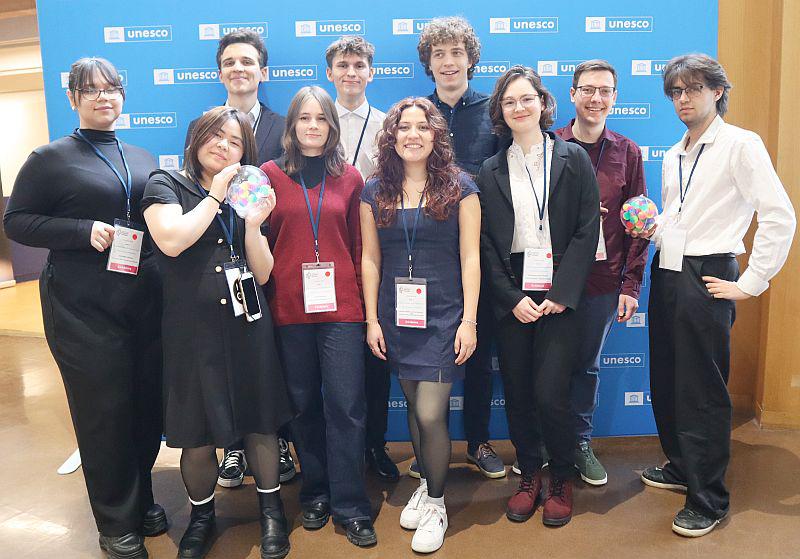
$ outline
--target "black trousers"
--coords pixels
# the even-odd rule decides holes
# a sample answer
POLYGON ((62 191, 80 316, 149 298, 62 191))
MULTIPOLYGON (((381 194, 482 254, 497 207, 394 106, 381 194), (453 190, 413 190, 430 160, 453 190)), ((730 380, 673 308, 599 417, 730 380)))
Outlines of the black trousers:
POLYGON ((488 287, 482 286, 477 316, 477 349, 466 363, 464 386, 464 402, 463 415, 465 435, 468 443, 468 451, 473 452, 478 445, 489 440, 489 426, 492 392, 492 348, 495 336, 495 326, 490 298, 488 294, 488 287))
POLYGON ((375 357, 365 343, 364 349, 365 359, 365 373, 366 419, 366 448, 382 448, 385 444, 385 435, 388 424, 388 403, 391 381, 388 362, 375 357))
POLYGON ((156 265, 145 259, 137 277, 105 271, 105 256, 81 254, 75 255, 52 254, 41 276, 40 291, 46 338, 62 376, 80 452, 89 499, 98 529, 103 535, 116 536, 139 531, 143 515, 153 503, 151 471, 159 450, 162 431, 161 287, 156 265))
POLYGON ((653 410, 663 451, 669 461, 666 467, 670 474, 688 484, 686 507, 705 515, 721 519, 729 510, 729 494, 723 482, 730 455, 731 403, 727 387, 729 373, 730 333, 735 317, 735 305, 733 301, 712 298, 701 278, 707 275, 731 281, 738 279, 738 263, 732 255, 718 255, 684 258, 681 272, 660 269, 658 252, 651 267, 652 282, 649 305, 650 379, 653 410))

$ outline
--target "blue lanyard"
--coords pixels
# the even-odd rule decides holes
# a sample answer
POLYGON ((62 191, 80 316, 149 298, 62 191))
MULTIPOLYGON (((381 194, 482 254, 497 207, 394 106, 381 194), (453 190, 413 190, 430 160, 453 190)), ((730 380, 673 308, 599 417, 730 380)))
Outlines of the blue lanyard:
POLYGON ((300 180, 311 223, 314 240, 314 247, 316 262, 319 263, 319 241, 318 243, 319 227, 321 216, 326 178, 326 174, 323 174, 318 202, 317 214, 316 219, 313 213, 307 189, 301 172, 299 175, 300 180))
MULTIPOLYGON (((236 262, 239 258, 235 251, 234 246, 235 220, 233 209, 226 205, 228 216, 228 225, 226 225, 219 213, 215 216, 222 230, 229 247, 231 260, 232 262, 236 262)), ((194 183, 201 196, 205 198, 208 194, 198 183, 194 183)))
POLYGON ((130 207, 132 186, 132 179, 130 170, 126 159, 124 153, 122 145, 119 139, 115 138, 116 143, 126 172, 127 181, 124 180, 120 172, 110 160, 82 133, 80 129, 76 129, 76 135, 91 147, 95 153, 114 173, 122 185, 126 195, 126 214, 127 220, 130 224, 131 205, 130 207))
POLYGON ((412 262, 412 253, 415 242, 418 223, 421 211, 422 204, 424 197, 424 191, 420 198, 416 212, 411 236, 409 237, 405 216, 404 207, 404 193, 401 193, 401 217, 406 243, 408 255, 408 259, 409 279, 411 279, 413 267, 412 262))
POLYGON ((352 165, 355 166, 356 162, 362 143, 371 113, 371 106, 368 106, 368 113, 365 120, 353 158, 352 165))
POLYGON ((679 182, 680 202, 678 214, 681 214, 683 203, 688 192, 695 169, 702 154, 706 144, 702 144, 691 170, 685 189, 684 189, 682 177, 682 160, 683 156, 679 154, 679 182))
POLYGON ((536 202, 539 219, 539 231, 543 231, 543 223, 547 206, 547 198, 548 194, 547 183, 547 135, 543 134, 543 199, 541 205, 535 189, 532 176, 523 155, 523 164, 528 174, 536 202))

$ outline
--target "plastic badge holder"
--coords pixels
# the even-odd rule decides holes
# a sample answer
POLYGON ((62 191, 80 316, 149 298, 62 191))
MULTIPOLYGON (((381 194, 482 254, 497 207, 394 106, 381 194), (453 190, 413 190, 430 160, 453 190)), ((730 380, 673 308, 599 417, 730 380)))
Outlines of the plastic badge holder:
POLYGON ((271 183, 268 177, 262 170, 254 166, 246 165, 241 167, 232 180, 228 188, 226 196, 226 200, 241 218, 245 218, 251 209, 261 203, 272 191, 271 183))
POLYGON ((624 202, 620 212, 620 218, 627 231, 638 234, 651 228, 654 224, 658 211, 655 203, 645 196, 636 196, 624 202))

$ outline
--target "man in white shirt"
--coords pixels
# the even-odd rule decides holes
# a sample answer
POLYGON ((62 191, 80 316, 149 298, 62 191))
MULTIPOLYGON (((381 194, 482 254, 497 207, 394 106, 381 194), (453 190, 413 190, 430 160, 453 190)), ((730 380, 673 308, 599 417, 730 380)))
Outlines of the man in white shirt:
MULTIPOLYGON (((326 48, 327 78, 334 84, 337 94, 335 104, 340 122, 341 131, 340 138, 347 162, 356 167, 365 180, 373 173, 377 161, 376 138, 383 125, 386 114, 368 103, 365 92, 374 75, 373 61, 375 50, 373 45, 360 36, 342 36, 326 48)), ((369 470, 383 480, 394 481, 399 480, 399 471, 387 453, 385 446, 385 432, 387 427, 390 378, 387 363, 375 357, 365 344, 365 390, 367 405, 366 462, 369 470)))
POLYGON ((731 85, 721 64, 704 54, 679 55, 668 63, 663 74, 664 91, 687 130, 682 139, 664 155, 662 173, 662 211, 656 226, 642 235, 654 239, 658 249, 652 265, 649 309, 650 371, 651 395, 660 441, 668 462, 662 467, 648 467, 642 474, 642 481, 649 486, 687 491, 685 506, 674 519, 671 529, 682 536, 697 537, 709 533, 729 512, 729 494, 723 481, 730 455, 731 403, 727 387, 729 370, 730 332, 735 316, 735 301, 760 295, 785 262, 796 227, 794 210, 759 135, 724 122, 731 85), (758 224, 747 268, 740 276, 735 255, 745 252, 742 240, 756 211, 758 224))

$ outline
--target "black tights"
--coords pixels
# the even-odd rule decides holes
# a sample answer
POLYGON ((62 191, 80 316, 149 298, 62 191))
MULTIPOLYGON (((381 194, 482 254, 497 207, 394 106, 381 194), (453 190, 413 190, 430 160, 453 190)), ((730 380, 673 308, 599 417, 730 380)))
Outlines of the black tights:
MULTIPOLYGON (((182 477, 190 499, 196 502, 202 501, 213 495, 218 473, 218 467, 215 447, 211 446, 193 448, 183 448, 181 456, 180 465, 182 477)), ((279 483, 279 452, 276 434, 261 434, 253 433, 244 436, 244 446, 247 460, 259 489, 271 489, 277 487, 279 483)))
POLYGON ((403 380, 401 378, 400 383, 408 403, 408 424, 414 450, 421 476, 427 480, 429 496, 435 498, 443 497, 446 477, 448 472, 451 453, 451 446, 448 428, 448 419, 450 395, 452 383, 403 380))

